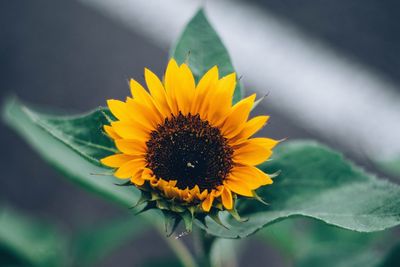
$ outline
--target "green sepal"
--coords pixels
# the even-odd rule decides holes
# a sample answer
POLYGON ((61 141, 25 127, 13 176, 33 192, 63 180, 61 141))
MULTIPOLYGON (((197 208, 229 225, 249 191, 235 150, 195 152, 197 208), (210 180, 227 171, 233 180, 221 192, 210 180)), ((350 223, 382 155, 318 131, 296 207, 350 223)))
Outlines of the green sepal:
POLYGON ((272 179, 273 179, 280 175, 281 174, 281 170, 279 170, 271 174, 268 174, 268 176, 272 179))
POLYGON ((178 213, 182 213, 186 211, 188 209, 184 207, 183 206, 171 204, 169 208, 170 210, 178 213))
POLYGON ((256 191, 252 191, 253 193, 254 199, 267 206, 269 206, 269 203, 268 203, 257 194, 256 191))
POLYGON ((212 206, 215 208, 221 211, 224 210, 222 203, 218 202, 219 203, 216 203, 212 206))
POLYGON ((162 210, 165 220, 165 226, 166 236, 169 237, 173 234, 180 222, 182 218, 180 216, 179 217, 177 213, 166 210, 162 210))
POLYGON ((156 202, 156 207, 162 210, 169 210, 169 206, 166 201, 159 199, 161 200, 156 201, 155 204, 156 202))
POLYGON ((208 228, 206 221, 206 216, 205 214, 201 214, 199 215, 198 215, 195 217, 199 223, 203 226, 205 227, 203 228, 208 228))
POLYGON ((228 210, 228 211, 233 218, 237 221, 240 222, 244 222, 248 221, 248 218, 242 218, 237 211, 235 207, 234 209, 230 210, 228 210))
POLYGON ((163 198, 156 192, 155 191, 151 191, 151 199, 149 200, 154 201, 159 200, 163 198))
POLYGON ((193 218, 196 211, 197 210, 195 206, 189 206, 187 209, 190 213, 192 216, 193 218))
POLYGON ((118 183, 114 183, 114 185, 119 186, 130 186, 134 185, 130 182, 132 181, 128 181, 120 184, 118 183))
POLYGON ((186 212, 179 213, 179 214, 183 220, 183 221, 185 225, 185 229, 188 233, 192 232, 193 222, 194 218, 193 214, 189 211, 184 211, 186 212))
POLYGON ((134 214, 137 215, 138 215, 144 212, 155 208, 156 207, 154 203, 150 202, 147 202, 146 206, 142 207, 144 208, 139 211, 134 214))
POLYGON ((218 224, 225 228, 225 229, 229 230, 229 228, 225 225, 223 223, 220 219, 219 214, 220 213, 216 210, 212 210, 208 215, 210 218, 218 224))
POLYGON ((130 208, 133 209, 137 207, 140 206, 140 205, 150 201, 151 199, 151 195, 146 192, 141 191, 141 195, 139 199, 136 204, 135 204, 130 208))
POLYGON ((251 111, 255 109, 268 95, 267 93, 266 95, 265 95, 258 99, 254 102, 252 107, 251 110, 251 111))

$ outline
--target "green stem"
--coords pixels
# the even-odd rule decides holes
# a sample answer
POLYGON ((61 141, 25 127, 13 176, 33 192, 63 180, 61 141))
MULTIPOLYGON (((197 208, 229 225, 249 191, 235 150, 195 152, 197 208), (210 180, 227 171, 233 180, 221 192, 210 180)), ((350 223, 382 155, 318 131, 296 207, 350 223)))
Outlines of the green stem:
POLYGON ((215 238, 206 234, 204 231, 198 228, 194 228, 193 231, 193 235, 194 247, 196 252, 197 262, 202 266, 207 267, 211 266, 210 256, 211 246, 215 238))
POLYGON ((156 228, 162 237, 163 236, 166 242, 174 252, 183 265, 183 266, 188 267, 198 267, 198 265, 195 260, 195 259, 188 249, 183 243, 181 240, 171 237, 167 237, 165 236, 165 232, 162 227, 156 227, 156 228))

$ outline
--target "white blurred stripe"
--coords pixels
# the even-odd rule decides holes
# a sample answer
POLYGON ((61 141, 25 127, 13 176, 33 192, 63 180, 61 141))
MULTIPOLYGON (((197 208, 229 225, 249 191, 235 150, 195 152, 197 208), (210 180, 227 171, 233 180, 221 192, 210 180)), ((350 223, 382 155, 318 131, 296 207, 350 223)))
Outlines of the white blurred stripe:
MULTIPOLYGON (((307 37, 283 21, 266 12, 248 4, 236 1, 215 0, 206 2, 206 10, 211 21, 221 35, 231 54, 239 73, 243 75, 245 81, 253 85, 255 90, 262 94, 270 92, 268 104, 294 119, 304 128, 308 128, 356 153, 366 153, 378 159, 400 155, 400 96, 395 91, 395 85, 362 66, 333 52, 316 41, 307 37)), ((78 0, 98 9, 148 37, 164 48, 170 47, 172 43, 178 36, 185 24, 200 5, 202 1, 173 0, 78 0)))

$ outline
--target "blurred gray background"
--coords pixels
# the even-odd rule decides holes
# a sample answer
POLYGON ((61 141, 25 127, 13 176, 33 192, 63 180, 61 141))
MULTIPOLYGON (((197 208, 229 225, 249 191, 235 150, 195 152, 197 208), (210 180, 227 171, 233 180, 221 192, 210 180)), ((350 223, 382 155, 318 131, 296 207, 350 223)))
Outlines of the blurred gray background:
MULTIPOLYGON (((142 81, 143 68, 147 67, 162 75, 168 56, 168 47, 155 44, 155 40, 150 38, 90 6, 77 1, 23 0, 10 1, 0 0, 0 100, 11 94, 15 94, 24 101, 36 105, 54 107, 73 113, 86 111, 105 104, 105 100, 111 98, 123 99, 129 92, 126 81, 131 77, 142 81)), ((293 1, 263 1, 251 0, 259 12, 266 12, 294 26, 296 30, 304 33, 348 59, 391 81, 393 88, 400 88, 400 54, 398 50, 400 46, 400 3, 396 1, 329 1, 325 0, 293 1)), ((28 214, 55 222, 64 232, 71 233, 81 225, 92 225, 99 221, 123 216, 126 212, 66 181, 55 171, 44 163, 30 147, 12 131, 0 124, 0 144, 3 149, 0 158, 1 177, 0 182, 0 200, 28 214)), ((271 114, 271 122, 263 132, 277 138, 314 138, 340 150, 361 165, 374 172, 380 173, 370 162, 369 158, 346 147, 338 138, 331 138, 303 125, 278 109, 267 104, 274 99, 274 88, 268 88, 270 95, 265 105, 257 109, 257 113, 271 114)), ((104 261, 100 266, 139 266, 151 257, 168 257, 171 253, 160 237, 149 230, 141 238, 126 245, 104 261)), ((264 262, 268 262, 268 266, 285 266, 285 260, 269 248, 253 239, 242 258, 254 259, 250 266, 264 266, 264 262)), ((284 74, 290 80, 290 74, 284 74)))

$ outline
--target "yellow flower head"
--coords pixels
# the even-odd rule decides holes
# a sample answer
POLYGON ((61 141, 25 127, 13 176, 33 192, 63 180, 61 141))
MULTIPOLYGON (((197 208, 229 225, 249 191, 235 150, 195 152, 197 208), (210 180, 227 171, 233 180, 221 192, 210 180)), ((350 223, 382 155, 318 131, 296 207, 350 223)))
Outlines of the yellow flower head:
POLYGON ((232 106, 232 99, 236 84, 235 72, 219 79, 217 66, 210 69, 197 84, 189 67, 185 64, 179 65, 171 58, 166 70, 164 83, 151 70, 145 69, 145 79, 148 91, 134 80, 130 81, 132 97, 127 97, 126 101, 108 100, 108 105, 116 120, 109 125, 104 126, 104 130, 113 139, 120 153, 103 158, 101 162, 105 165, 116 169, 115 176, 121 179, 127 179, 139 189, 164 203, 163 207, 185 207, 196 213, 207 213, 213 210, 233 210, 237 196, 255 197, 254 191, 261 186, 271 184, 271 178, 254 166, 268 160, 277 141, 269 138, 250 138, 267 123, 268 116, 259 116, 248 120, 249 114, 254 104, 255 93, 232 106))

